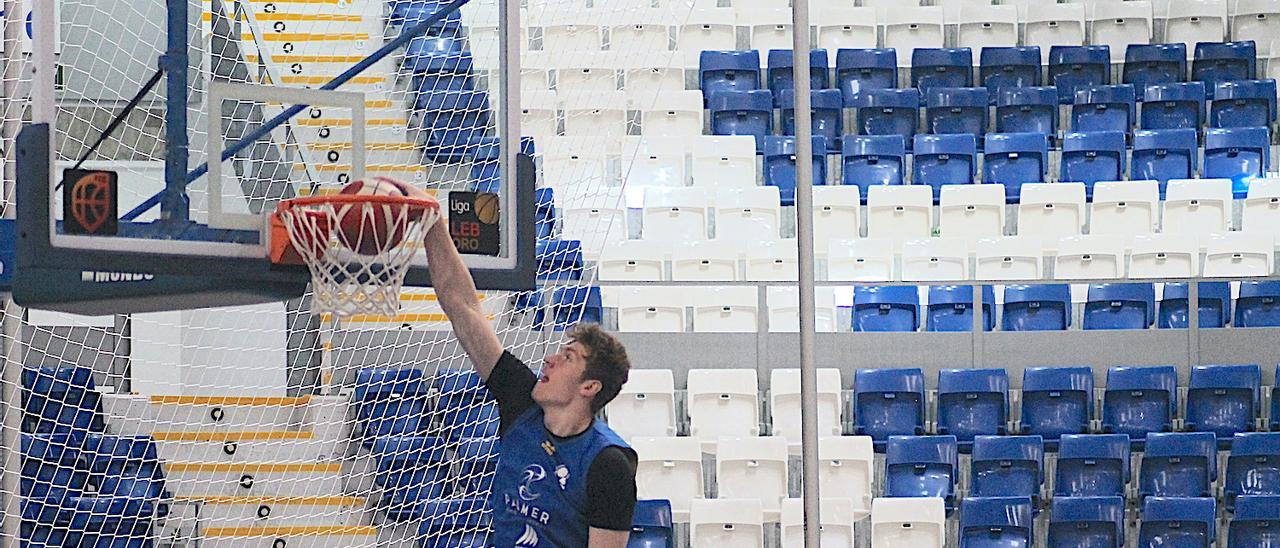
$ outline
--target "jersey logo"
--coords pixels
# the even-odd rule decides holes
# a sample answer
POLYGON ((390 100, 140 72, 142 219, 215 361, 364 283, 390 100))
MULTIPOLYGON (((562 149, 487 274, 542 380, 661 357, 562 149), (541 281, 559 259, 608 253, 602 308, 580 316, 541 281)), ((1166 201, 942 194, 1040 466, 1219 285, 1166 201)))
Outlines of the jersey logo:
MULTIPOLYGON (((533 483, 544 479, 546 475, 544 470, 539 464, 532 464, 524 469, 522 482, 518 489, 518 494, 520 498, 526 501, 533 501, 538 499, 541 495, 533 491, 533 483)), ((534 543, 536 546, 536 534, 534 543)))
POLYGON ((558 464, 555 469, 554 472, 559 482, 561 490, 565 490, 567 487, 567 483, 570 474, 568 468, 562 464, 558 464))
POLYGON ((517 540, 515 544, 516 548, 536 548, 539 543, 539 538, 535 530, 530 525, 525 524, 524 530, 521 536, 517 540))

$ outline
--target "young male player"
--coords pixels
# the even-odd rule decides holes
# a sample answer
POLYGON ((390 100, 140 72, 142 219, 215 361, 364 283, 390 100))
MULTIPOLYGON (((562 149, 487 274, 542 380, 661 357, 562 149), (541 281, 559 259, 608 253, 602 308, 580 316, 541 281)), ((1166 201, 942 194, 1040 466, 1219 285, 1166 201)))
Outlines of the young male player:
MULTIPOLYGON (((439 221, 426 233, 425 244, 434 291, 476 371, 498 402, 500 418, 500 461, 492 486, 493 534, 490 539, 492 546, 528 548, 557 547, 624 548, 627 543, 636 497, 636 455, 618 435, 593 415, 616 396, 627 379, 630 365, 623 345, 596 325, 580 325, 568 333, 568 342, 543 360, 540 378, 503 347, 479 303, 474 281, 451 240, 446 223, 439 221)), ((426 194, 408 184, 399 184, 408 196, 421 197, 426 194)))

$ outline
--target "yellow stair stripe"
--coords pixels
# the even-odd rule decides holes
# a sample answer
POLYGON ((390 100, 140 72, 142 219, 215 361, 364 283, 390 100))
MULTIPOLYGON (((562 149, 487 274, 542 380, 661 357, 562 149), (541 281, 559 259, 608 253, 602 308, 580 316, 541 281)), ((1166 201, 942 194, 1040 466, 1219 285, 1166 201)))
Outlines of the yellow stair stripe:
POLYGON ((257 397, 235 396, 151 396, 149 401, 153 404, 237 406, 296 406, 309 404, 311 396, 307 395, 298 397, 257 397))
MULTIPOLYGON (((381 142, 379 143, 366 143, 365 148, 366 151, 412 151, 418 147, 413 143, 401 142, 381 142)), ((312 150, 352 150, 353 144, 349 142, 318 142, 309 145, 312 150)))
POLYGON ((151 434, 156 441, 177 441, 196 442, 229 441, 300 440, 313 439, 313 433, 309 431, 275 431, 266 430, 262 431, 158 431, 151 434))
POLYGON ((174 500, 187 502, 198 501, 207 504, 266 504, 320 506, 356 506, 365 504, 365 499, 360 497, 338 496, 298 496, 294 497, 284 496, 194 496, 176 496, 174 500))
POLYGON ((306 42, 329 41, 346 41, 369 40, 369 33, 276 33, 274 34, 265 34, 260 38, 266 42, 306 42))
POLYGON ((190 462, 178 462, 165 465, 166 471, 170 473, 181 472, 205 472, 266 473, 341 473, 341 463, 212 463, 190 462))
POLYGON ((204 538, 227 537, 275 537, 298 536, 369 536, 376 535, 377 529, 373 526, 276 526, 272 527, 213 527, 204 529, 204 538))
MULTIPOLYGON (((278 63, 346 63, 355 64, 365 58, 360 56, 326 55, 301 55, 279 54, 270 56, 272 61, 278 63)), ((251 63, 256 63, 260 60, 258 54, 245 54, 245 60, 251 63)))
MULTIPOLYGON (((393 316, 359 314, 343 319, 344 322, 353 323, 439 323, 448 321, 447 315, 440 313, 406 313, 393 316)), ((332 314, 321 314, 323 321, 332 321, 332 314)))
MULTIPOLYGON (((350 127, 352 123, 350 119, 327 118, 312 119, 308 118, 304 118, 292 122, 300 126, 323 126, 350 127)), ((397 118, 383 118, 381 119, 366 119, 366 126, 401 126, 406 125, 406 120, 397 118)))
MULTIPOLYGON (((327 76, 308 76, 286 75, 280 77, 280 82, 286 84, 319 85, 325 84, 333 80, 333 77, 327 76)), ((387 78, 375 76, 357 76, 350 79, 347 83, 352 84, 369 84, 384 83, 387 78)))
MULTIPOLYGON (((350 2, 350 0, 251 0, 251 3, 257 3, 296 4, 305 4, 309 5, 322 4, 327 4, 338 5, 350 2)), ((210 3, 210 0, 201 0, 205 3, 210 3)))
MULTIPOLYGON (((428 167, 418 164, 366 164, 365 168, 366 172, 377 172, 400 171, 414 172, 425 171, 428 167)), ((320 172, 341 172, 350 170, 350 165, 344 164, 323 164, 312 167, 320 172)), ((296 164, 295 169, 304 169, 304 164, 296 164)))
POLYGON ((255 18, 260 21, 315 21, 338 22, 361 22, 365 19, 359 15, 331 14, 274 13, 267 13, 255 13, 255 18))

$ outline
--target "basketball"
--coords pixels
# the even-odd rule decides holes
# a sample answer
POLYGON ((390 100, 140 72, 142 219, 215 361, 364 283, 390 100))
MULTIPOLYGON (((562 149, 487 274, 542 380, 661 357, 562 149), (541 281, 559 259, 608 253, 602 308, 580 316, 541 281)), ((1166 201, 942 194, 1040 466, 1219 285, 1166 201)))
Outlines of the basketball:
POLYGON ((476 196, 475 203, 475 208, 478 220, 485 224, 497 224, 499 217, 499 202, 496 194, 482 193, 476 196))
MULTIPOLYGON (((399 219, 400 211, 398 206, 386 204, 350 204, 339 206, 336 211, 343 245, 363 255, 375 255, 381 251, 398 245, 404 237, 404 225, 399 219)), ((340 194, 405 196, 403 192, 391 182, 374 178, 355 181, 342 188, 340 194)))

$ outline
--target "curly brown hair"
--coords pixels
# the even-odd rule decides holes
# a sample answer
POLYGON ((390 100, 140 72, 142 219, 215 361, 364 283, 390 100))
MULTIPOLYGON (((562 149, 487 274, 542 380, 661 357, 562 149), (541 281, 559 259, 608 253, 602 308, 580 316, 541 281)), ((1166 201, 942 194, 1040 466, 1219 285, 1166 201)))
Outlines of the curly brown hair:
POLYGON ((594 414, 615 398, 629 378, 630 363, 625 348, 620 341, 595 324, 587 323, 579 323, 566 334, 569 340, 577 342, 587 350, 585 357, 585 367, 582 380, 598 380, 602 386, 591 402, 591 409, 594 414))

